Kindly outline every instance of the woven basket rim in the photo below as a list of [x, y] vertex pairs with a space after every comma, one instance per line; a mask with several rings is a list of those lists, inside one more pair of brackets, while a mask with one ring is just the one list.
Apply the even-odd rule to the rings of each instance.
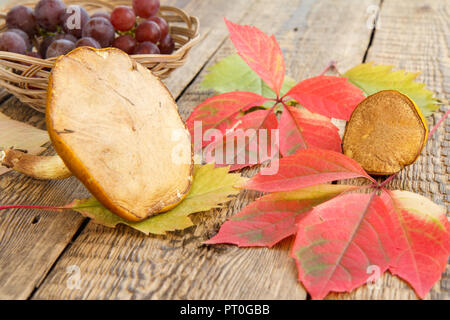
[[[190, 23], [188, 26], [189, 28], [193, 27], [194, 32], [194, 36], [182, 46], [169, 55], [153, 54], [148, 54], [130, 55], [136, 58], [151, 58], [164, 57], [165, 60], [171, 60], [175, 61], [184, 55], [185, 52], [199, 42], [200, 38], [199, 28], [200, 30], [200, 22], [198, 17], [189, 15], [185, 10], [177, 7], [165, 5], [161, 5], [160, 10], [163, 11], [171, 11], [180, 12], [185, 15]], [[51, 67], [58, 57], [50, 58], [47, 59], [32, 57], [26, 55], [0, 50], [0, 59], [5, 59], [13, 57], [19, 60], [25, 60], [22, 62], [33, 62], [43, 64], [47, 61], [49, 62], [49, 67]], [[19, 3], [9, 2], [0, 7], [0, 19], [5, 20], [7, 11], [15, 5], [21, 5], [28, 6], [31, 4], [39, 2], [37, 1]], [[123, 1], [111, 1], [107, 2], [99, 0], [93, 0], [89, 2], [112, 5], [116, 2], [120, 3]], [[72, 3], [82, 2], [84, 1], [66, 1]], [[4, 32], [3, 29], [0, 33]]]

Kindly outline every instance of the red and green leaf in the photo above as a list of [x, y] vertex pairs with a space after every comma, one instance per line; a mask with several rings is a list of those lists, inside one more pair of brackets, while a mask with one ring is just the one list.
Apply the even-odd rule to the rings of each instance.
[[296, 223], [310, 211], [315, 206], [341, 194], [359, 188], [358, 186], [325, 184], [293, 191], [268, 194], [251, 203], [246, 207], [223, 224], [218, 234], [206, 242], [208, 244], [229, 243], [238, 245], [239, 247], [258, 246], [264, 246], [271, 247], [283, 239], [287, 237], [295, 234], [297, 230]]
[[407, 281], [414, 289], [420, 298], [424, 298], [434, 284], [438, 281], [445, 270], [450, 252], [450, 225], [446, 216], [445, 208], [437, 205], [428, 199], [420, 195], [405, 191], [385, 191], [382, 196], [386, 204], [391, 210], [391, 214], [394, 225], [391, 235], [394, 240], [397, 251], [390, 261], [389, 268], [392, 274], [396, 275]]
[[361, 177], [374, 181], [363, 169], [356, 161], [340, 153], [328, 150], [314, 149], [299, 150], [296, 154], [280, 159], [278, 172], [273, 175], [265, 175], [263, 170], [247, 182], [243, 187], [247, 189], [255, 190], [263, 192], [274, 192], [294, 190], [306, 187], [330, 182], [340, 180]]
[[286, 95], [294, 99], [311, 112], [318, 113], [330, 118], [349, 120], [352, 113], [355, 108], [361, 101], [366, 98], [362, 90], [349, 82], [347, 78], [330, 76], [317, 76], [303, 81], [292, 88]]
[[[276, 116], [270, 108], [269, 110], [259, 110], [240, 117], [236, 122], [233, 129], [228, 130], [222, 139], [217, 139], [205, 148], [204, 153], [206, 162], [213, 162], [218, 166], [231, 166], [229, 171], [234, 171], [249, 166], [260, 164], [278, 155], [276, 141], [272, 141], [272, 134], [278, 127]], [[261, 152], [261, 148], [265, 148], [268, 152]]]
[[281, 49], [274, 36], [270, 37], [257, 28], [252, 26], [239, 25], [225, 19], [226, 24], [230, 33], [230, 37], [238, 53], [243, 59], [261, 78], [264, 81], [279, 95], [283, 84], [285, 73], [285, 64]]
[[330, 292], [348, 292], [367, 282], [370, 275], [369, 269], [376, 265], [382, 275], [389, 265], [389, 259], [395, 250], [392, 242], [393, 228], [390, 220], [389, 211], [380, 197], [373, 193], [371, 194], [348, 194], [340, 196], [314, 208], [312, 212], [299, 221], [296, 240], [292, 250], [292, 255], [296, 262], [299, 274], [299, 279], [314, 299], [322, 299]]
[[285, 106], [279, 122], [280, 136], [280, 153], [284, 156], [288, 156], [294, 154], [301, 149], [313, 148], [324, 149], [341, 152], [341, 140], [338, 129], [328, 118], [318, 114], [312, 113], [306, 109], [301, 109], [291, 106]]
[[[240, 115], [251, 107], [260, 105], [267, 101], [268, 99], [254, 93], [248, 92], [236, 91], [215, 96], [206, 100], [193, 111], [187, 120], [186, 124], [191, 134], [192, 139], [194, 139], [194, 125], [196, 121], [202, 121], [202, 130], [201, 135], [203, 136], [205, 131], [212, 129], [216, 129], [220, 131], [224, 134], [226, 129], [231, 127], [236, 120], [236, 117]], [[212, 142], [210, 141], [203, 141], [202, 146], [203, 147]]]

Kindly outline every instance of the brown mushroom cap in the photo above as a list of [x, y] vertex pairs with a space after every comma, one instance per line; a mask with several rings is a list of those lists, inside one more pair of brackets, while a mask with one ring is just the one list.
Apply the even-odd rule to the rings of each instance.
[[168, 90], [157, 77], [153, 76], [149, 70], [135, 62], [126, 54], [115, 48], [97, 49], [82, 47], [58, 59], [53, 69], [49, 83], [46, 114], [47, 128], [56, 151], [70, 170], [105, 207], [125, 219], [137, 221], [168, 210], [178, 204], [187, 194], [191, 186], [193, 167], [191, 142], [189, 133], [179, 115], [175, 101]]
[[372, 95], [361, 102], [356, 108], [347, 124], [343, 140], [343, 153], [359, 162], [368, 173], [376, 175], [389, 175], [398, 172], [405, 167], [415, 162], [422, 150], [426, 142], [428, 133], [426, 122], [419, 109], [411, 99], [397, 91], [387, 90]]

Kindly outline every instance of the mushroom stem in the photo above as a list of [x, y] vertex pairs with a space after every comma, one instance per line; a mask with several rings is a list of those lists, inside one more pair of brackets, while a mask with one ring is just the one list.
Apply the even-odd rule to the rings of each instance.
[[53, 180], [64, 179], [73, 175], [65, 165], [59, 156], [39, 156], [28, 154], [22, 151], [13, 149], [0, 150], [0, 163], [4, 166], [36, 179], [45, 180]]

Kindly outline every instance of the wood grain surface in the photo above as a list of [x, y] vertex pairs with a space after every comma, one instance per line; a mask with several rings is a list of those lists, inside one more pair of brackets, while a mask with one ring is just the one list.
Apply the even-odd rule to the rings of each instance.
[[[196, 225], [182, 232], [171, 233], [167, 236], [146, 236], [125, 227], [111, 229], [97, 225], [75, 213], [38, 212], [31, 210], [11, 210], [0, 212], [0, 298], [30, 299], [308, 299], [307, 293], [297, 281], [295, 262], [288, 256], [292, 239], [288, 239], [271, 249], [239, 248], [232, 246], [206, 246], [201, 243], [216, 233], [222, 223], [256, 197], [257, 193], [244, 191], [224, 209], [197, 214], [193, 218]], [[200, 83], [208, 68], [222, 58], [234, 52], [223, 21], [224, 16], [234, 22], [254, 25], [266, 32], [275, 35], [284, 53], [288, 75], [298, 80], [317, 75], [332, 60], [337, 61], [342, 72], [364, 60], [393, 64], [409, 71], [422, 71], [421, 80], [441, 98], [449, 99], [449, 6], [445, 0], [409, 1], [383, 0], [252, 0], [211, 0], [161, 1], [179, 6], [200, 18], [203, 41], [192, 50], [186, 65], [175, 72], [166, 82], [178, 101], [181, 114], [185, 119], [197, 105], [214, 92], [202, 90]], [[406, 170], [390, 184], [390, 188], [409, 190], [420, 193], [443, 205], [448, 205], [448, 149], [450, 137], [450, 124], [448, 120], [433, 137], [417, 163]], [[0, 176], [0, 204], [61, 205], [89, 194], [74, 178], [57, 182], [36, 181], [14, 173]], [[330, 294], [329, 299], [416, 299], [415, 295], [408, 285], [395, 277], [386, 274], [375, 288], [363, 287], [349, 294]], [[14, 118], [44, 128], [43, 116], [3, 93], [0, 111]], [[432, 299], [450, 299], [450, 268], [428, 296]], [[80, 269], [81, 288], [73, 290], [67, 286], [71, 265]], [[380, 11], [379, 28], [372, 30], [367, 26], [375, 9]], [[444, 107], [429, 120], [431, 126], [443, 113]], [[245, 170], [243, 174], [252, 175], [256, 170]]]

